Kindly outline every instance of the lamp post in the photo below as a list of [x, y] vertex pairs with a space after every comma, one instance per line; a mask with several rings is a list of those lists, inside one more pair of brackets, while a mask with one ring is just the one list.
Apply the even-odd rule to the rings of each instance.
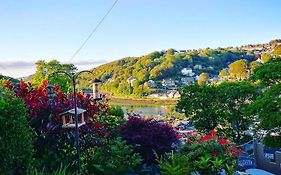
[[73, 87], [73, 93], [74, 103], [74, 107], [75, 125], [75, 138], [76, 142], [77, 160], [77, 169], [78, 175], [80, 174], [80, 149], [79, 132], [78, 122], [77, 105], [77, 98], [76, 85], [76, 81], [78, 76], [83, 73], [89, 73], [94, 74], [90, 71], [86, 70], [85, 71], [81, 71], [74, 74], [70, 74], [66, 72], [62, 71], [55, 72], [54, 74], [64, 74], [68, 76], [71, 79]]

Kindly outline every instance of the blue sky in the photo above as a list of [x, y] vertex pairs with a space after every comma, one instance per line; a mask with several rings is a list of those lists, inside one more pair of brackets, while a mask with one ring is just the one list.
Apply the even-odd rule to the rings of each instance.
[[[110, 14], [79, 54], [72, 61], [81, 69], [88, 68], [127, 56], [140, 56], [156, 50], [161, 50], [170, 48], [181, 49], [194, 49], [210, 47], [212, 48], [230, 46], [237, 46], [245, 44], [265, 43], [272, 39], [281, 38], [281, 15], [280, 10], [281, 0], [120, 0]], [[34, 70], [33, 63], [39, 59], [57, 59], [62, 62], [69, 62], [70, 58], [82, 43], [113, 3], [114, 0], [13, 0], [7, 1], [3, 0], [0, 3], [0, 73], [17, 77], [31, 74]]]

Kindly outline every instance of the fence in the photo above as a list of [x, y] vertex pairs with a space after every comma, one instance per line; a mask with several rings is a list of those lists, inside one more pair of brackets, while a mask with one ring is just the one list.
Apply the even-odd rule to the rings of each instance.
[[275, 160], [271, 160], [270, 158], [265, 157], [264, 150], [264, 145], [260, 143], [259, 144], [257, 139], [254, 139], [253, 143], [254, 145], [254, 156], [256, 160], [257, 168], [262, 169], [269, 172], [273, 173], [277, 175], [281, 175], [281, 153], [280, 151], [276, 151], [273, 155], [273, 157], [271, 157]]

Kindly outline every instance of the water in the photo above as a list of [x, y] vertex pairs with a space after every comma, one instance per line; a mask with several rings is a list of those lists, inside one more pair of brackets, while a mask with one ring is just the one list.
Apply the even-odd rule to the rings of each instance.
[[129, 113], [133, 114], [138, 114], [142, 116], [149, 117], [160, 117], [164, 116], [168, 113], [169, 113], [174, 110], [174, 105], [147, 105], [123, 104], [119, 103], [117, 104], [115, 103], [110, 105], [116, 106], [120, 106], [126, 115]]

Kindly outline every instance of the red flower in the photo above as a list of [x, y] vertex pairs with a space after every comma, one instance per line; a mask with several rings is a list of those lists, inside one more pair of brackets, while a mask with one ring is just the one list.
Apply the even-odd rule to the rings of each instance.
[[205, 141], [213, 140], [211, 139], [214, 138], [210, 135], [206, 135], [202, 137], [201, 136], [200, 140]]
[[193, 142], [189, 139], [187, 140], [186, 141], [187, 145], [188, 144]]
[[218, 139], [218, 143], [222, 145], [228, 144], [229, 143], [228, 140], [224, 139]]
[[217, 132], [214, 130], [210, 130], [210, 134], [212, 137], [216, 137], [217, 136]]

